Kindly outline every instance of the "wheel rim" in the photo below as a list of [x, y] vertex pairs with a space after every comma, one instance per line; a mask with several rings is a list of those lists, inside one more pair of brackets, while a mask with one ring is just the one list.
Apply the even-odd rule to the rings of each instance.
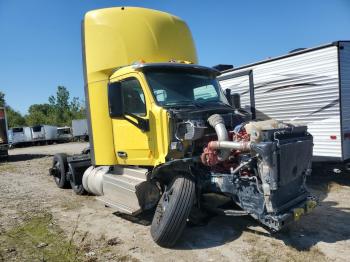
[[165, 190], [159, 203], [156, 210], [157, 216], [157, 222], [159, 225], [164, 216], [170, 202], [171, 201], [174, 189], [172, 188], [171, 187], [168, 191], [165, 187]]
[[167, 208], [171, 200], [173, 192], [173, 188], [169, 188], [171, 189], [169, 191], [165, 191], [164, 193], [164, 197], [162, 203], [162, 209], [164, 213]]

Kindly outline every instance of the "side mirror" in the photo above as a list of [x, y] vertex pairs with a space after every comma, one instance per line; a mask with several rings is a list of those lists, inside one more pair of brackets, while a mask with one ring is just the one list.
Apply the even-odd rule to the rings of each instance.
[[235, 93], [231, 95], [231, 104], [233, 108], [237, 109], [241, 109], [241, 105], [240, 94], [236, 93]]
[[115, 82], [113, 83], [109, 83], [108, 88], [108, 98], [109, 114], [111, 118], [114, 118], [123, 117], [123, 105], [122, 90], [120, 82]]
[[235, 109], [240, 109], [241, 107], [241, 105], [240, 94], [236, 93], [231, 94], [231, 90], [230, 89], [226, 89], [225, 94], [226, 97], [230, 105]]

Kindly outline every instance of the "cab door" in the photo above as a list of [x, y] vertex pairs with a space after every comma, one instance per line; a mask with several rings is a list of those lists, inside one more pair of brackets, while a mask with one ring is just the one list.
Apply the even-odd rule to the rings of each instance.
[[145, 85], [137, 73], [134, 73], [125, 75], [117, 81], [117, 88], [121, 88], [122, 101], [123, 105], [123, 117], [116, 118], [112, 119], [113, 132], [115, 153], [116, 153], [118, 164], [123, 165], [153, 165], [154, 159], [152, 152], [154, 146], [151, 136], [151, 127], [149, 124], [149, 118], [150, 102], [147, 92]]

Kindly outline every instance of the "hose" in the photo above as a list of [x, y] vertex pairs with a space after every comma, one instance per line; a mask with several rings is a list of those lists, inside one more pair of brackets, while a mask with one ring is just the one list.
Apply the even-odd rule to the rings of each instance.
[[212, 149], [216, 150], [217, 149], [224, 149], [229, 150], [228, 153], [231, 150], [238, 150], [242, 152], [249, 152], [251, 148], [251, 142], [243, 142], [225, 141], [211, 141], [208, 145], [209, 148]]

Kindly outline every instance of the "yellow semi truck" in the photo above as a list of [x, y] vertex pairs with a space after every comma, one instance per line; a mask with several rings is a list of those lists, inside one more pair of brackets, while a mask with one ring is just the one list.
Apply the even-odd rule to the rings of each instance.
[[181, 234], [188, 220], [194, 220], [199, 212], [208, 212], [233, 216], [250, 215], [275, 232], [312, 209], [316, 204], [305, 187], [305, 180], [310, 171], [310, 162], [312, 155], [312, 137], [305, 126], [297, 126], [272, 120], [257, 121], [239, 107], [239, 95], [222, 92], [216, 78], [220, 73], [215, 69], [198, 65], [195, 46], [189, 29], [184, 21], [177, 17], [160, 11], [133, 7], [115, 7], [90, 11], [85, 15], [82, 26], [83, 57], [87, 114], [91, 147], [79, 155], [68, 156], [64, 154], [55, 154], [50, 172], [59, 188], [72, 187], [77, 194], [92, 193], [106, 205], [122, 213], [137, 215], [146, 210], [155, 209], [151, 230], [152, 237], [157, 244], [167, 247], [173, 246]]

